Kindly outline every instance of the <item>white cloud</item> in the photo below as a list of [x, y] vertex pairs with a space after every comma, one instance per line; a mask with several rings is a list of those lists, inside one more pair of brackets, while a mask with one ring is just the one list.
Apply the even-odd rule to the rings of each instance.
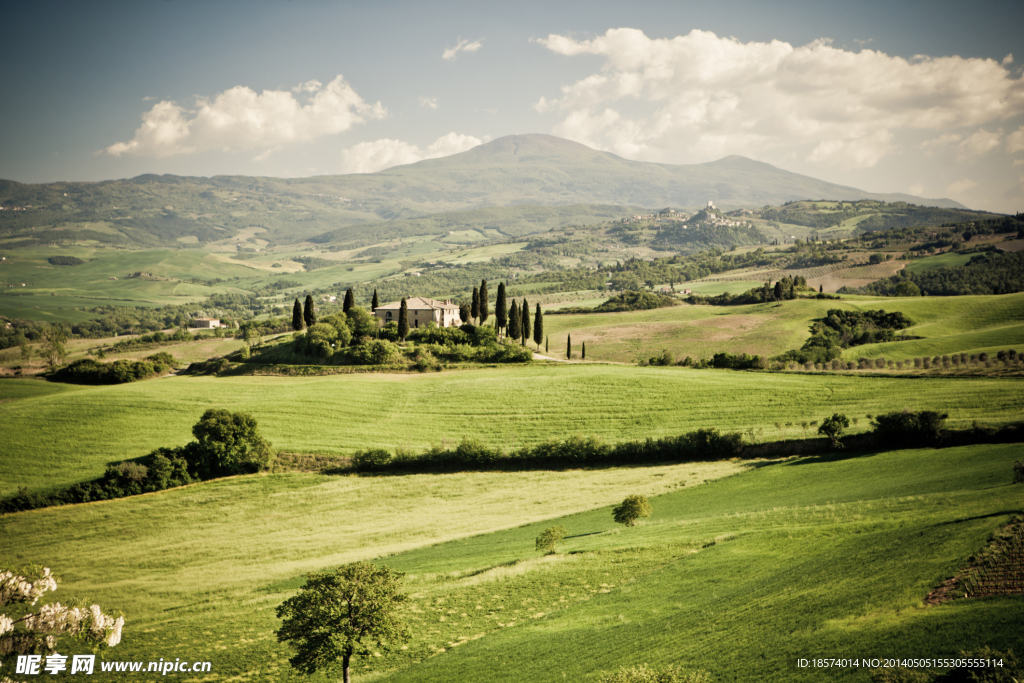
[[438, 106], [436, 97], [430, 97], [420, 96], [418, 99], [420, 106], [427, 107], [436, 110]]
[[439, 138], [424, 149], [412, 144], [399, 140], [387, 138], [359, 143], [342, 152], [342, 160], [341, 165], [343, 173], [370, 173], [395, 166], [413, 163], [421, 160], [446, 156], [468, 150], [487, 140], [452, 132]]
[[963, 135], [956, 133], [946, 133], [925, 141], [921, 143], [921, 148], [929, 155], [934, 153], [942, 149], [947, 148], [963, 139]]
[[980, 157], [992, 150], [999, 147], [1002, 135], [1002, 131], [990, 132], [984, 129], [980, 129], [962, 141], [958, 146], [958, 160], [963, 161], [972, 160]]
[[1007, 142], [1006, 151], [1009, 153], [1014, 153], [1024, 151], [1024, 126], [1022, 126], [1008, 136], [1006, 142]]
[[442, 55], [442, 59], [449, 61], [455, 60], [459, 52], [477, 52], [482, 46], [482, 42], [478, 40], [471, 42], [462, 38], [455, 46], [447, 48]]
[[996, 60], [918, 56], [908, 60], [865, 48], [855, 53], [832, 46], [827, 39], [796, 47], [782, 41], [746, 42], [698, 30], [670, 39], [651, 39], [637, 29], [617, 28], [588, 41], [554, 34], [537, 41], [553, 52], [568, 56], [588, 54], [604, 56], [602, 69], [562, 88], [557, 98], [541, 97], [534, 106], [539, 111], [560, 114], [554, 133], [633, 158], [664, 162], [703, 161], [730, 153], [805, 160], [845, 168], [869, 168], [899, 149], [899, 133], [911, 130], [935, 131], [939, 136], [923, 145], [924, 150], [963, 141], [965, 155], [984, 153], [996, 134], [978, 130], [981, 126], [1024, 114], [1024, 82]]
[[975, 181], [967, 178], [962, 178], [947, 186], [946, 191], [952, 195], [959, 195], [977, 186], [979, 184]]
[[130, 141], [116, 143], [106, 148], [108, 155], [119, 156], [126, 154], [161, 157], [211, 150], [231, 152], [261, 149], [263, 158], [267, 152], [288, 144], [307, 142], [321, 136], [340, 133], [369, 118], [378, 119], [388, 115], [381, 103], [367, 104], [340, 75], [325, 86], [314, 79], [298, 86], [293, 91], [300, 93], [301, 101], [291, 92], [268, 90], [258, 93], [245, 86], [237, 86], [222, 92], [212, 99], [199, 98], [193, 111], [170, 101], [160, 101], [142, 116], [143, 122]]

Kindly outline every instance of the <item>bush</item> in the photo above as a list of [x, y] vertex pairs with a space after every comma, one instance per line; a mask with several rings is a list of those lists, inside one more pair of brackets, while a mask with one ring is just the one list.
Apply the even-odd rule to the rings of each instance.
[[369, 449], [364, 451], [358, 451], [353, 455], [352, 462], [356, 470], [363, 471], [376, 471], [384, 468], [393, 460], [390, 452], [384, 449]]
[[934, 411], [905, 411], [897, 412], [876, 416], [872, 421], [876, 438], [882, 443], [912, 446], [933, 445], [938, 443], [941, 437], [941, 431], [948, 414], [941, 414]]
[[686, 672], [678, 666], [671, 666], [660, 669], [652, 669], [645, 664], [636, 667], [628, 668], [624, 667], [617, 672], [606, 674], [598, 679], [599, 683], [711, 683], [712, 679], [708, 673], [703, 671]]
[[259, 435], [256, 420], [250, 414], [242, 412], [233, 413], [222, 409], [208, 409], [192, 430], [197, 441], [187, 446], [187, 456], [192, 467], [202, 478], [251, 473], [266, 469], [274, 458], [274, 453], [270, 444]]
[[618, 506], [613, 509], [613, 517], [615, 522], [629, 526], [635, 526], [637, 519], [650, 517], [652, 512], [652, 508], [645, 496], [639, 495], [630, 495]]
[[556, 553], [556, 544], [566, 536], [566, 529], [562, 526], [556, 526], [545, 529], [536, 539], [535, 546], [536, 550], [550, 554]]
[[401, 350], [395, 343], [382, 339], [366, 341], [353, 350], [352, 355], [358, 364], [379, 365], [397, 363], [402, 357]]

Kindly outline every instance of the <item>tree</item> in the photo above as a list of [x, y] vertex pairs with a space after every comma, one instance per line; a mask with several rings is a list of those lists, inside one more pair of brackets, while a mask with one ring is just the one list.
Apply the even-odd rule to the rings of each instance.
[[374, 312], [379, 306], [379, 302], [377, 289], [375, 287], [373, 294], [371, 305], [371, 312]]
[[624, 499], [623, 503], [613, 509], [613, 517], [615, 522], [630, 526], [635, 526], [637, 519], [650, 517], [652, 513], [652, 508], [646, 497], [641, 495], [631, 495]]
[[489, 307], [487, 287], [487, 282], [484, 278], [481, 282], [479, 290], [479, 316], [480, 324], [484, 324], [489, 316]]
[[305, 328], [305, 324], [302, 307], [297, 297], [294, 302], [293, 309], [292, 326], [294, 331], [301, 331]]
[[399, 312], [398, 323], [398, 332], [400, 339], [404, 342], [409, 331], [407, 302], [405, 298], [402, 298]]
[[849, 427], [850, 423], [849, 419], [843, 414], [836, 413], [832, 416], [823, 420], [818, 429], [818, 434], [823, 435], [828, 437], [831, 445], [835, 450], [843, 447], [840, 439], [845, 429]]
[[343, 312], [346, 313], [355, 305], [353, 292], [350, 287], [346, 292], [343, 303]]
[[479, 316], [480, 302], [480, 295], [478, 287], [474, 287], [472, 292], [471, 307], [471, 317], [475, 322]]
[[545, 353], [548, 353], [549, 351], [549, 337], [545, 337]]
[[312, 295], [307, 295], [305, 302], [303, 313], [303, 318], [306, 328], [310, 327], [316, 323], [317, 319]]
[[567, 532], [563, 526], [556, 526], [545, 529], [536, 539], [535, 546], [536, 550], [544, 552], [547, 554], [554, 554], [556, 551], [556, 546], [557, 542], [563, 539]]
[[46, 359], [51, 369], [54, 369], [61, 364], [66, 355], [65, 344], [68, 338], [63, 328], [56, 326], [48, 326], [42, 330], [43, 342], [41, 349], [42, 354]]
[[499, 283], [496, 299], [495, 308], [495, 319], [496, 327], [501, 331], [506, 329], [508, 322], [508, 314], [505, 289], [505, 283]]
[[292, 667], [306, 674], [335, 670], [340, 660], [344, 683], [351, 683], [350, 666], [352, 657], [372, 655], [375, 649], [387, 649], [410, 638], [408, 631], [397, 615], [398, 607], [409, 598], [399, 590], [402, 574], [388, 567], [379, 567], [367, 562], [357, 562], [340, 567], [332, 573], [316, 572], [309, 574], [300, 592], [277, 607], [277, 616], [284, 621], [276, 633], [278, 642], [287, 642], [297, 653], [289, 661]]
[[581, 360], [585, 360], [586, 352], [585, 342], [582, 342], [581, 347]]
[[186, 456], [201, 478], [258, 472], [269, 467], [274, 457], [272, 446], [259, 434], [256, 420], [252, 415], [242, 412], [232, 412], [222, 409], [208, 409], [193, 427], [192, 431], [196, 442], [187, 446]]
[[459, 305], [459, 311], [460, 321], [464, 324], [470, 323], [471, 315], [471, 308], [469, 304], [463, 303]]
[[819, 293], [823, 293], [823, 284], [819, 284]]
[[522, 330], [518, 302], [513, 300], [509, 314], [508, 325], [508, 337], [517, 341], [521, 338]]
[[33, 669], [23, 673], [42, 674], [42, 656], [55, 652], [58, 636], [68, 636], [97, 647], [114, 647], [120, 642], [124, 620], [123, 616], [114, 617], [103, 613], [99, 605], [88, 605], [83, 602], [65, 598], [65, 604], [57, 603], [45, 604], [36, 609], [35, 605], [45, 593], [58, 589], [57, 580], [46, 567], [31, 567], [23, 570], [0, 569], [0, 662], [16, 655], [30, 655], [25, 665]]
[[27, 339], [23, 337], [19, 343], [20, 351], [20, 357], [23, 362], [27, 363], [31, 360], [33, 353], [33, 349], [28, 343]]
[[566, 355], [567, 359], [571, 359], [572, 355], [571, 348], [571, 334], [570, 334], [568, 335], [567, 336], [567, 346]]
[[522, 343], [524, 347], [531, 337], [531, 333], [530, 312], [527, 300], [525, 298], [520, 309], [522, 333]]
[[777, 281], [774, 287], [773, 294], [776, 301], [780, 301], [783, 299], [784, 291], [783, 285], [781, 281]]
[[533, 334], [534, 340], [539, 350], [541, 342], [544, 338], [543, 323], [543, 315], [541, 309], [540, 304], [537, 304], [535, 314]]

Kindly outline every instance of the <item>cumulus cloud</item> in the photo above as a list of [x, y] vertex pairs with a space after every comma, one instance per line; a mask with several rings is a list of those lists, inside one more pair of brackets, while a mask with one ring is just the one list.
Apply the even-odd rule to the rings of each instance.
[[999, 146], [1001, 141], [1002, 131], [990, 132], [984, 129], [980, 129], [962, 141], [958, 146], [958, 159], [961, 161], [966, 161], [978, 158]]
[[112, 156], [132, 155], [162, 157], [212, 150], [231, 152], [259, 150], [262, 158], [270, 151], [288, 144], [308, 142], [321, 136], [340, 133], [366, 120], [383, 118], [388, 114], [381, 103], [369, 104], [339, 75], [325, 86], [315, 79], [302, 84], [290, 91], [267, 90], [259, 93], [245, 86], [236, 86], [220, 93], [211, 99], [199, 98], [194, 109], [189, 109], [170, 101], [160, 101], [142, 116], [143, 122], [131, 140], [110, 145], [105, 151]]
[[482, 46], [482, 42], [478, 40], [471, 42], [462, 38], [455, 46], [447, 48], [442, 55], [442, 60], [451, 61], [457, 58], [459, 52], [477, 52]]
[[1021, 126], [1007, 137], [1007, 142], [1006, 151], [1009, 153], [1014, 153], [1024, 151], [1024, 126]]
[[932, 147], [961, 142], [964, 154], [984, 154], [996, 134], [977, 129], [1024, 113], [1024, 81], [1012, 75], [1005, 60], [917, 56], [909, 60], [868, 49], [853, 52], [835, 47], [827, 39], [796, 47], [783, 41], [747, 42], [698, 30], [671, 39], [651, 39], [637, 29], [618, 28], [587, 41], [555, 34], [536, 41], [558, 55], [599, 55], [605, 60], [600, 70], [562, 88], [558, 97], [543, 97], [535, 103], [535, 110], [559, 114], [554, 133], [629, 157], [655, 161], [700, 161], [731, 153], [775, 157], [794, 155], [808, 161], [845, 168], [871, 168], [898, 148], [898, 134], [907, 131], [935, 131]]
[[370, 173], [395, 166], [413, 163], [421, 160], [446, 156], [468, 150], [487, 140], [451, 132], [439, 138], [424, 149], [410, 143], [395, 139], [385, 138], [372, 141], [361, 142], [342, 152], [341, 166], [344, 173]]

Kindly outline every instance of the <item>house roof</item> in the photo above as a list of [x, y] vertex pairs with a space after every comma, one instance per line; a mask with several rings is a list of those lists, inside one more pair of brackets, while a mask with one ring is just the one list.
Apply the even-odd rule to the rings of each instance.
[[[407, 309], [412, 310], [459, 310], [459, 305], [453, 304], [422, 297], [412, 297], [407, 299]], [[379, 306], [374, 310], [399, 310], [401, 306], [401, 302], [394, 302]]]

